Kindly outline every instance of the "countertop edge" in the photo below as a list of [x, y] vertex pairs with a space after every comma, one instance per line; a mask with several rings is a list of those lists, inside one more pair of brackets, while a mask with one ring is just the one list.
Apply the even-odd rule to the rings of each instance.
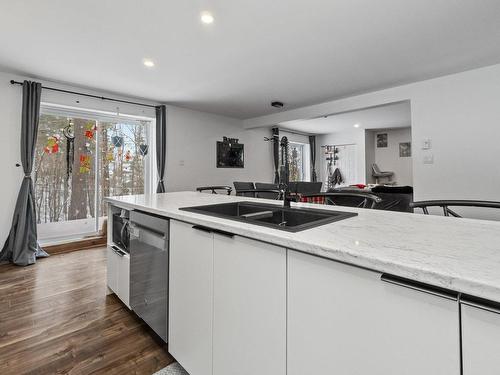
[[184, 214], [184, 210], [168, 211], [131, 203], [108, 197], [104, 201], [125, 209], [136, 209], [192, 224], [205, 226], [224, 231], [230, 232], [240, 236], [268, 243], [296, 251], [362, 268], [380, 273], [386, 273], [457, 292], [493, 301], [500, 302], [500, 288], [472, 280], [456, 277], [442, 273], [414, 267], [401, 263], [383, 261], [375, 257], [367, 257], [352, 254], [345, 250], [331, 248], [327, 249], [309, 244], [299, 240], [293, 240], [293, 244], [284, 239], [269, 234], [257, 233], [252, 232], [252, 228], [243, 230], [231, 225], [231, 220], [217, 218], [218, 221], [214, 221], [214, 217], [194, 213]]

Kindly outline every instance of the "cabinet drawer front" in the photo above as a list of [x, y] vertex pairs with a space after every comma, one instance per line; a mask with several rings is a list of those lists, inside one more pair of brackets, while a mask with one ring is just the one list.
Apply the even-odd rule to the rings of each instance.
[[319, 374], [371, 374], [375, 375], [394, 374], [414, 375], [431, 374], [456, 375], [460, 374], [458, 303], [444, 298], [382, 282], [379, 273], [296, 252], [288, 252], [288, 375]]
[[463, 375], [498, 375], [500, 371], [500, 314], [475, 307], [466, 305], [462, 305], [462, 334], [463, 356]]
[[118, 279], [117, 280], [118, 274], [118, 267], [119, 257], [113, 250], [109, 245], [107, 248], [107, 285], [116, 295], [117, 291]]

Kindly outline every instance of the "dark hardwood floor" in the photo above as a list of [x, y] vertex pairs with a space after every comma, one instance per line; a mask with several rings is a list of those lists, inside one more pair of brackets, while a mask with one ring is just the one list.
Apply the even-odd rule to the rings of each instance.
[[42, 374], [151, 374], [173, 362], [165, 346], [140, 319], [133, 315], [114, 295], [106, 296], [106, 262], [104, 247], [57, 255], [39, 260], [34, 266], [22, 267], [0, 265], [0, 375]]

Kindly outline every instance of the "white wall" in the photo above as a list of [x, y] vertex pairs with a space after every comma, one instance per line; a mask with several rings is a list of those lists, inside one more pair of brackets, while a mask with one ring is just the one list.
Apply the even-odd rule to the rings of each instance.
[[[413, 186], [412, 165], [412, 157], [399, 157], [399, 143], [407, 142], [411, 142], [411, 128], [399, 128], [397, 129], [391, 129], [372, 131], [366, 133], [371, 135], [369, 140], [370, 144], [366, 144], [366, 149], [373, 148], [373, 161], [370, 163], [366, 162], [367, 174], [371, 178], [366, 180], [374, 183], [374, 179], [371, 176], [371, 165], [376, 162], [380, 169], [384, 171], [390, 171], [394, 172], [394, 176], [392, 177], [392, 181], [396, 181], [398, 185]], [[384, 148], [380, 148], [376, 147], [376, 134], [386, 133], [388, 136], [388, 147]], [[384, 178], [381, 182], [387, 181]]]
[[[411, 100], [412, 124], [413, 170], [415, 200], [434, 199], [475, 199], [500, 201], [500, 165], [498, 158], [500, 147], [500, 64], [442, 77], [325, 103], [252, 119], [245, 121], [245, 127], [265, 126], [292, 120], [305, 119], [405, 100]], [[432, 139], [432, 150], [422, 150], [421, 146], [424, 139]], [[434, 160], [433, 164], [424, 164], [423, 160], [426, 155], [433, 155]]]
[[[271, 137], [270, 129], [264, 128], [247, 130], [243, 128], [241, 120], [175, 107], [169, 106], [167, 116], [167, 139], [168, 147], [166, 176], [167, 191], [194, 190], [197, 186], [216, 185], [226, 185], [233, 186], [233, 181], [271, 182], [273, 178], [272, 151], [272, 143], [264, 141], [264, 137]], [[240, 143], [244, 144], [245, 168], [216, 168], [216, 141], [221, 141], [223, 136], [238, 138]]]

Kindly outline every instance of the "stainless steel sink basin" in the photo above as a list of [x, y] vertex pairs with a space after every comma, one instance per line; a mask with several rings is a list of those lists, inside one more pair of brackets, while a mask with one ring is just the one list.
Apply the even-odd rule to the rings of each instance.
[[198, 206], [181, 208], [181, 210], [248, 223], [291, 232], [297, 232], [352, 217], [357, 216], [357, 213], [344, 212], [327, 210], [303, 208], [291, 207], [293, 208], [283, 208], [282, 206], [243, 201], [219, 204]]

